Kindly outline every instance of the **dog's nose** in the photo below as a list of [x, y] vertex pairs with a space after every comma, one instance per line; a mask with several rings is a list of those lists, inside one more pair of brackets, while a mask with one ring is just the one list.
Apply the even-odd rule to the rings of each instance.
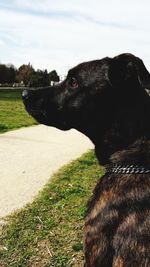
[[29, 96], [29, 94], [28, 90], [24, 89], [26, 90], [23, 90], [22, 95], [23, 100], [27, 100]]

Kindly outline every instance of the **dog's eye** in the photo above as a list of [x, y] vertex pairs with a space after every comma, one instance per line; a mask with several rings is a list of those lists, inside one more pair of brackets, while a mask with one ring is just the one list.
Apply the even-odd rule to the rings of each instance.
[[75, 78], [71, 78], [69, 84], [71, 88], [77, 88], [78, 86], [77, 80]]

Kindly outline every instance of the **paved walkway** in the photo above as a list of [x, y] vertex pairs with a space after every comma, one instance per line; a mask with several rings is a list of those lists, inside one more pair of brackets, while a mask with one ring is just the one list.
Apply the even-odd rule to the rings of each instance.
[[67, 132], [61, 131], [55, 128], [39, 125], [13, 131], [0, 135], [0, 217], [6, 216], [16, 209], [23, 207], [26, 203], [31, 202], [38, 192], [48, 180], [55, 171], [63, 165], [76, 158], [89, 149], [93, 148], [93, 145], [88, 138], [75, 130], [65, 131]]

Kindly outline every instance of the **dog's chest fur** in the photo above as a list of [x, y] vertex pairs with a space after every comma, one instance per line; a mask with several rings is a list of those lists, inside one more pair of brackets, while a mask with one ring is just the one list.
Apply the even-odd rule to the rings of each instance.
[[[137, 256], [137, 252], [141, 261], [143, 257], [149, 258], [150, 238], [148, 235], [148, 230], [150, 227], [150, 211], [148, 211], [148, 206], [150, 209], [150, 175], [144, 175], [146, 174], [139, 175], [133, 174], [125, 175], [104, 175], [100, 181], [97, 184], [92, 197], [89, 202], [87, 215], [84, 229], [85, 233], [85, 245], [86, 267], [98, 266], [109, 267], [109, 266], [120, 267], [126, 266], [126, 261], [130, 262], [129, 255]], [[135, 266], [143, 266], [141, 265], [132, 265]], [[114, 251], [116, 251], [115, 256], [114, 255]]]

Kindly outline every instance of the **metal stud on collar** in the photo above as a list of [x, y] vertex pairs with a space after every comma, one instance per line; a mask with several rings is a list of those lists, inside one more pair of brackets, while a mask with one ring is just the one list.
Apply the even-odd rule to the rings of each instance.
[[106, 172], [112, 174], [150, 174], [150, 167], [147, 167], [135, 165], [123, 165], [111, 164], [113, 165], [108, 165], [106, 168]]

